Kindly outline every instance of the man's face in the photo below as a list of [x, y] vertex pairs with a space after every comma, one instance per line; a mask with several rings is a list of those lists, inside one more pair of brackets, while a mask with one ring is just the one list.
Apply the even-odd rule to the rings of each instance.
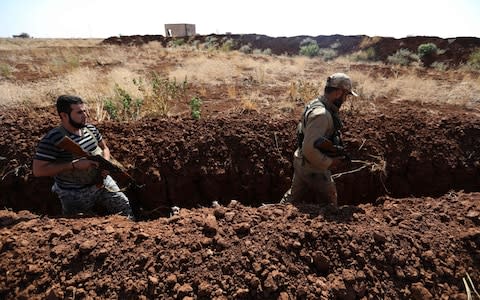
[[349, 92], [345, 90], [340, 89], [338, 90], [337, 91], [337, 98], [334, 99], [333, 103], [339, 110], [341, 106], [347, 98], [347, 97], [349, 94]]
[[72, 110], [68, 116], [69, 122], [72, 126], [78, 129], [85, 127], [87, 118], [87, 112], [84, 104], [72, 104], [71, 106]]

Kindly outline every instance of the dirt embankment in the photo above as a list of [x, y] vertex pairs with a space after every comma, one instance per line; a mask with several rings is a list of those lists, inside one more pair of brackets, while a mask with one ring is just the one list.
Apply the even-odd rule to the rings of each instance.
[[[376, 60], [386, 62], [388, 57], [400, 49], [408, 49], [413, 53], [417, 53], [419, 44], [434, 43], [440, 51], [433, 61], [442, 62], [451, 66], [458, 66], [467, 62], [470, 55], [480, 47], [480, 38], [472, 37], [454, 37], [446, 39], [437, 37], [419, 36], [409, 37], [397, 39], [389, 37], [370, 37], [363, 35], [354, 36], [332, 35], [328, 36], [322, 35], [317, 36], [271, 37], [265, 35], [249, 34], [240, 35], [236, 34], [226, 35], [217, 35], [213, 34], [204, 36], [200, 35], [183, 38], [188, 43], [198, 42], [203, 43], [214, 38], [217, 44], [222, 45], [225, 41], [230, 39], [234, 41], [233, 49], [238, 50], [244, 45], [248, 45], [253, 49], [270, 49], [273, 54], [279, 55], [283, 54], [296, 55], [299, 53], [300, 45], [304, 39], [309, 38], [315, 40], [320, 48], [330, 48], [336, 50], [339, 55], [346, 55], [370, 48], [374, 48]], [[159, 35], [134, 35], [130, 36], [111, 37], [104, 40], [103, 43], [108, 44], [138, 46], [153, 41], [159, 42], [165, 47], [176, 38]]]
[[[292, 173], [291, 157], [295, 147], [294, 133], [297, 120], [291, 117], [273, 118], [266, 114], [248, 113], [196, 120], [180, 118], [151, 119], [128, 123], [102, 123], [97, 125], [105, 135], [113, 153], [145, 188], [130, 198], [144, 205], [144, 213], [160, 208], [145, 216], [151, 220], [134, 222], [120, 216], [64, 218], [59, 216], [59, 203], [49, 190], [53, 180], [31, 177], [31, 162], [35, 146], [41, 136], [59, 121], [53, 111], [8, 111], [1, 115], [0, 128], [5, 136], [0, 141], [1, 160], [0, 205], [13, 210], [0, 210], [0, 299], [186, 299], [446, 299], [467, 299], [462, 279], [469, 273], [475, 283], [480, 282], [480, 127], [477, 114], [451, 106], [423, 106], [417, 103], [384, 103], [376, 101], [374, 114], [345, 112], [345, 142], [354, 160], [361, 161], [334, 172], [341, 172], [367, 166], [359, 171], [337, 178], [340, 202], [345, 205], [337, 212], [313, 205], [259, 205], [277, 202], [289, 186]], [[170, 215], [173, 204], [180, 207], [180, 213]], [[215, 200], [221, 205], [210, 207]]]
[[[126, 165], [129, 171], [144, 188], [129, 196], [147, 210], [159, 208], [156, 212], [161, 212], [163, 207], [168, 211], [171, 206], [187, 207], [208, 206], [213, 200], [224, 204], [233, 199], [239, 199], [243, 204], [257, 206], [263, 203], [276, 203], [289, 187], [293, 170], [291, 161], [295, 145], [296, 118], [288, 117], [273, 119], [257, 112], [198, 120], [176, 118], [143, 120], [139, 122], [97, 124], [104, 134], [116, 158]], [[439, 196], [451, 190], [479, 191], [480, 182], [480, 128], [477, 115], [451, 107], [441, 106], [424, 108], [415, 103], [383, 104], [379, 102], [375, 105], [380, 111], [374, 115], [345, 112], [344, 140], [354, 162], [333, 172], [338, 173], [361, 169], [351, 174], [343, 175], [336, 179], [340, 204], [354, 204], [371, 202], [383, 194], [394, 197], [419, 196]], [[0, 143], [0, 150], [5, 159], [0, 161], [0, 166], [4, 173], [1, 183], [0, 204], [17, 210], [27, 209], [40, 213], [59, 214], [58, 202], [50, 191], [51, 179], [31, 177], [31, 161], [35, 146], [41, 136], [58, 123], [54, 112], [39, 111], [34, 115], [6, 114], [0, 125], [5, 137]]]

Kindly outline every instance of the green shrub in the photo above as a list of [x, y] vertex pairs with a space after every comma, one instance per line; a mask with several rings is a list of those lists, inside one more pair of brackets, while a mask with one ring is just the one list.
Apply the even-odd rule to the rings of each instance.
[[319, 55], [320, 49], [318, 45], [316, 44], [311, 44], [300, 47], [300, 51], [299, 54], [305, 56], [312, 57], [310, 58], [315, 57]]
[[410, 51], [410, 50], [402, 48], [402, 49], [397, 50], [394, 54], [387, 57], [387, 62], [391, 64], [406, 66], [410, 65], [412, 62], [416, 62], [419, 60], [418, 56]]
[[300, 44], [300, 47], [299, 54], [303, 56], [307, 56], [311, 58], [319, 55], [320, 49], [316, 41], [310, 38], [305, 38], [307, 39], [302, 40]]
[[186, 77], [182, 83], [177, 83], [175, 77], [172, 81], [168, 78], [162, 78], [156, 73], [152, 73], [151, 84], [152, 93], [148, 99], [153, 104], [155, 108], [155, 112], [164, 115], [168, 112], [169, 106], [169, 102], [179, 97], [184, 97], [188, 88], [187, 78]]
[[240, 47], [239, 51], [243, 53], [248, 54], [252, 53], [252, 49], [250, 44], [246, 44], [248, 45], [244, 45]]
[[435, 69], [441, 71], [446, 71], [448, 68], [447, 64], [446, 64], [443, 62], [433, 62], [431, 66]]
[[338, 56], [338, 52], [334, 49], [328, 48], [320, 48], [319, 51], [318, 56], [319, 56], [325, 61], [327, 61], [332, 60]]
[[173, 39], [168, 42], [168, 46], [171, 47], [177, 47], [181, 46], [185, 44], [185, 40], [181, 38], [180, 39], [176, 38]]
[[6, 78], [7, 78], [11, 75], [12, 71], [12, 69], [10, 65], [3, 63], [1, 64], [0, 65], [0, 75]]
[[369, 48], [363, 50], [356, 53], [352, 55], [353, 60], [358, 61], [375, 61], [376, 59], [376, 53], [374, 48], [373, 47], [369, 47]]
[[230, 38], [224, 41], [221, 47], [221, 50], [226, 52], [230, 51], [234, 48], [235, 44], [234, 40]]
[[206, 36], [205, 43], [203, 45], [205, 49], [210, 50], [216, 49], [218, 48], [218, 44], [217, 39], [215, 36], [208, 36], [207, 38]]
[[471, 53], [467, 62], [467, 65], [474, 69], [479, 70], [480, 70], [480, 49], [478, 49]]
[[[134, 120], [138, 118], [140, 114], [141, 107], [143, 103], [143, 99], [133, 99], [127, 91], [122, 88], [117, 84], [115, 84], [114, 89], [118, 101], [121, 105], [120, 110], [120, 114], [123, 120]], [[117, 109], [118, 112], [118, 106]]]
[[266, 55], [271, 56], [272, 54], [272, 50], [269, 48], [267, 48], [263, 50], [263, 54]]
[[106, 99], [104, 103], [104, 108], [111, 120], [118, 120], [118, 110], [117, 106], [112, 99]]
[[201, 112], [202, 100], [198, 97], [193, 97], [190, 102], [189, 104], [190, 106], [192, 119], [199, 120], [201, 116]]
[[432, 56], [437, 54], [438, 53], [438, 49], [436, 45], [432, 43], [427, 43], [419, 45], [417, 50], [418, 54], [421, 59], [427, 56]]

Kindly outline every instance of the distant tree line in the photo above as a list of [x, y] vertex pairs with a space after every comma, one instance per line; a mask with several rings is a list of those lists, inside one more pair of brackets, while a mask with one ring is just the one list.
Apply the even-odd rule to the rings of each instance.
[[13, 38], [31, 38], [31, 36], [27, 33], [24, 32], [18, 35], [13, 35]]

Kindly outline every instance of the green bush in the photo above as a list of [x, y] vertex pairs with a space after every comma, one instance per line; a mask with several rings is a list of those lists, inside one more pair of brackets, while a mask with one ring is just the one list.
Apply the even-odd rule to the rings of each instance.
[[337, 57], [338, 56], [338, 52], [334, 49], [328, 48], [320, 48], [319, 51], [318, 56], [320, 56], [324, 61], [328, 61], [333, 59]]
[[448, 65], [443, 62], [433, 62], [431, 66], [432, 67], [437, 70], [442, 71], [446, 71], [448, 69]]
[[10, 65], [2, 63], [1, 65], [0, 63], [0, 76], [7, 78], [11, 75], [12, 71], [12, 69]]
[[216, 37], [214, 36], [208, 36], [207, 38], [206, 36], [205, 43], [203, 45], [205, 49], [210, 50], [217, 49], [218, 47], [218, 42]]
[[243, 53], [248, 54], [252, 53], [252, 48], [250, 44], [246, 44], [248, 45], [244, 45], [240, 47], [239, 51]]
[[432, 43], [427, 43], [419, 45], [417, 51], [420, 58], [422, 58], [428, 56], [436, 55], [438, 53], [438, 49], [436, 45]]
[[471, 53], [467, 62], [467, 65], [474, 69], [479, 70], [480, 70], [480, 49], [478, 49]]
[[266, 55], [271, 56], [272, 54], [272, 50], [269, 48], [267, 48], [263, 50], [263, 54]]
[[305, 38], [307, 39], [302, 40], [300, 44], [300, 48], [299, 53], [301, 55], [311, 57], [309, 58], [315, 57], [319, 55], [320, 49], [316, 41], [310, 38]]
[[[141, 107], [143, 103], [143, 99], [133, 99], [128, 92], [117, 84], [115, 84], [114, 89], [116, 96], [116, 98], [120, 104], [120, 114], [124, 120], [134, 120], [138, 118], [140, 114]], [[117, 109], [118, 112], [118, 106]]]
[[199, 120], [201, 116], [201, 112], [202, 100], [198, 97], [193, 97], [190, 102], [191, 115], [193, 119], [198, 120]]
[[181, 38], [179, 39], [176, 38], [170, 41], [172, 43], [170, 44], [174, 46], [172, 47], [177, 47], [181, 46], [185, 44], [185, 40]]
[[226, 52], [230, 51], [234, 48], [235, 44], [234, 40], [230, 38], [224, 41], [221, 47], [221, 50]]
[[412, 62], [416, 62], [419, 60], [418, 56], [410, 51], [410, 50], [402, 48], [402, 49], [397, 50], [394, 54], [387, 57], [387, 62], [391, 64], [406, 66], [410, 65]]
[[374, 48], [372, 47], [368, 47], [370, 48], [365, 49], [354, 54], [352, 57], [355, 61], [375, 61], [376, 59], [376, 53]]
[[111, 120], [118, 120], [118, 110], [117, 106], [112, 99], [106, 99], [104, 103], [104, 108]]

